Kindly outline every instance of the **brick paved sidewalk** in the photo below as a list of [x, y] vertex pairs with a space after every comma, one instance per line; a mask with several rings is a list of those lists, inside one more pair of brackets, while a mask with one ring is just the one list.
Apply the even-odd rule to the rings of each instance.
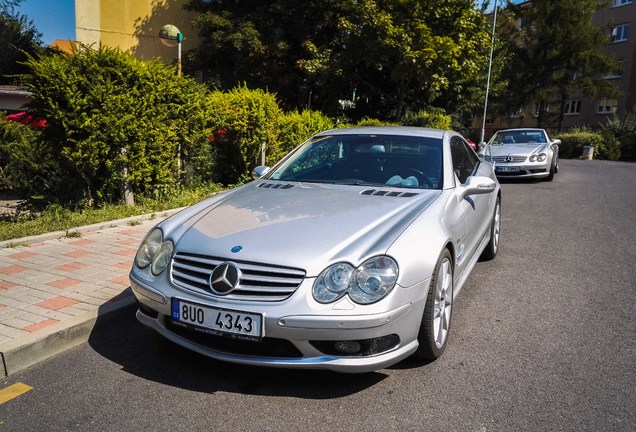
[[12, 353], [22, 350], [28, 345], [34, 345], [55, 333], [64, 339], [64, 331], [71, 327], [93, 320], [103, 311], [115, 309], [131, 304], [134, 300], [129, 287], [128, 275], [137, 249], [146, 233], [158, 222], [174, 211], [170, 211], [157, 218], [139, 217], [77, 229], [81, 237], [71, 238], [57, 238], [61, 234], [14, 240], [16, 244], [26, 240], [27, 244], [22, 246], [0, 248], [0, 350], [6, 374], [14, 372], [55, 353], [55, 347], [48, 347], [50, 354], [45, 352], [22, 355], [17, 363], [11, 357]]

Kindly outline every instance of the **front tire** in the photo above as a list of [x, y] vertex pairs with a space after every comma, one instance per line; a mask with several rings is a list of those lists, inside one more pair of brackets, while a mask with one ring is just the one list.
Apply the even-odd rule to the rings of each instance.
[[499, 197], [497, 197], [493, 218], [491, 223], [490, 232], [490, 240], [486, 247], [483, 251], [479, 260], [486, 261], [494, 259], [497, 254], [499, 246], [500, 233], [501, 227], [501, 201]]
[[432, 277], [418, 336], [419, 347], [415, 354], [418, 358], [425, 360], [434, 360], [440, 357], [446, 348], [450, 329], [453, 298], [453, 265], [450, 251], [446, 248], [439, 258]]

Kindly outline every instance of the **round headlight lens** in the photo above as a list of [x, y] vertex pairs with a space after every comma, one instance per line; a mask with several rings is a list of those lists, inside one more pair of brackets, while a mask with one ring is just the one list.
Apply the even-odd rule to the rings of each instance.
[[530, 162], [535, 162], [537, 159], [537, 155], [534, 155], [534, 154], [530, 156], [529, 159]]
[[316, 300], [321, 303], [328, 303], [336, 300], [344, 295], [349, 287], [354, 268], [350, 265], [346, 263], [337, 263], [328, 268], [319, 275], [313, 287], [313, 295]]
[[546, 160], [547, 159], [547, 155], [545, 153], [541, 153], [537, 155], [537, 160], [538, 162], [542, 162]]
[[368, 304], [373, 303], [383, 298], [392, 290], [396, 283], [398, 275], [398, 267], [396, 262], [390, 257], [383, 256], [379, 257], [375, 257], [365, 262], [359, 267], [356, 270], [354, 277], [355, 282], [348, 293], [353, 301], [360, 304]]
[[148, 266], [153, 260], [155, 256], [161, 245], [162, 239], [162, 233], [160, 229], [156, 229], [148, 234], [140, 246], [138, 250], [136, 255], [135, 260], [136, 265], [140, 268], [144, 268]]
[[151, 269], [152, 274], [156, 276], [160, 274], [168, 265], [170, 261], [172, 255], [173, 249], [173, 243], [170, 241], [164, 241], [161, 245], [152, 262]]

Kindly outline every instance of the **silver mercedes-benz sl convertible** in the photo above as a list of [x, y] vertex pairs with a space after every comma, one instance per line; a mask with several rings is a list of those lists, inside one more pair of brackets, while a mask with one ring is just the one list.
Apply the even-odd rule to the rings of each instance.
[[258, 167], [253, 171], [254, 181], [212, 197], [161, 222], [146, 236], [138, 251], [129, 278], [138, 303], [137, 319], [175, 343], [221, 361], [276, 367], [328, 369], [341, 372], [366, 372], [388, 367], [411, 355], [430, 360], [440, 357], [448, 342], [453, 302], [479, 258], [492, 259], [498, 252], [501, 221], [501, 192], [491, 163], [481, 160], [458, 132], [402, 127], [367, 127], [324, 131], [301, 144], [274, 167]]

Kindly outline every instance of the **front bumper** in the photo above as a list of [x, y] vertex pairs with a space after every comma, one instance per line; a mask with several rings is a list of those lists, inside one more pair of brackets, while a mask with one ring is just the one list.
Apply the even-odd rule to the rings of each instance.
[[495, 168], [495, 173], [497, 177], [504, 178], [516, 178], [533, 177], [537, 178], [548, 177], [550, 170], [550, 164], [510, 164], [496, 163]]
[[[184, 328], [171, 320], [170, 297], [140, 281], [131, 273], [131, 287], [140, 307], [136, 315], [139, 321], [173, 342], [188, 349], [218, 360], [242, 364], [273, 367], [309, 369], [326, 369], [339, 372], [355, 373], [368, 372], [384, 368], [401, 361], [415, 352], [418, 346], [417, 338], [425, 304], [430, 278], [409, 288], [395, 287], [400, 304], [393, 304], [387, 311], [376, 310], [372, 313], [362, 313], [364, 309], [359, 307], [348, 310], [334, 310], [326, 314], [318, 314], [303, 297], [301, 289], [284, 304], [232, 304], [233, 309], [244, 309], [263, 314], [263, 338], [260, 342], [244, 341], [201, 333], [194, 328]], [[370, 355], [335, 354], [334, 343], [343, 341], [359, 341], [378, 350]], [[203, 303], [201, 298], [180, 290], [172, 294], [183, 300]]]

